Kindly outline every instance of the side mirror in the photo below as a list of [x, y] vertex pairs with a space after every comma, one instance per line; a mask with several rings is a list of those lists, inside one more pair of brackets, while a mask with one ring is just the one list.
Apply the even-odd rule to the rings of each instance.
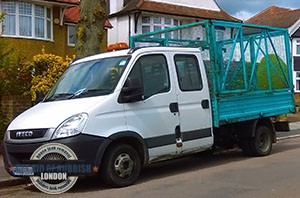
[[133, 102], [142, 101], [144, 98], [143, 88], [140, 79], [136, 78], [131, 78], [129, 76], [125, 83], [124, 87], [123, 87], [119, 98], [119, 102], [122, 103], [129, 103]]

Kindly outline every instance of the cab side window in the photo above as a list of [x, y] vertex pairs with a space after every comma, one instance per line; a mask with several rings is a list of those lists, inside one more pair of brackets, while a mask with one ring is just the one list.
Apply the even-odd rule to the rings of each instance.
[[130, 78], [134, 78], [140, 80], [138, 81], [142, 82], [144, 94], [144, 99], [148, 98], [153, 95], [169, 91], [170, 87], [170, 82], [168, 72], [167, 62], [165, 56], [163, 55], [158, 54], [154, 55], [147, 55], [140, 57], [136, 63], [135, 64], [130, 74]]
[[176, 67], [177, 74], [179, 82], [179, 86], [181, 91], [192, 91], [201, 90], [203, 86], [199, 67], [198, 61], [196, 56], [192, 55], [175, 55], [174, 59]]

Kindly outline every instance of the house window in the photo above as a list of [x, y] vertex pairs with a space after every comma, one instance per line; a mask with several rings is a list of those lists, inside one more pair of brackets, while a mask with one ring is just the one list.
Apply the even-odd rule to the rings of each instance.
[[5, 12], [5, 19], [3, 23], [4, 29], [3, 34], [8, 35], [15, 35], [16, 33], [16, 24], [15, 26], [16, 20], [16, 3], [14, 2], [2, 2], [2, 11]]
[[300, 39], [296, 39], [295, 44], [295, 50], [294, 55], [296, 56], [300, 56]]
[[216, 26], [215, 28], [216, 36], [216, 40], [219, 41], [224, 40], [225, 28], [224, 27], [220, 27]]
[[74, 25], [68, 25], [68, 45], [71, 46], [75, 46], [76, 40], [76, 26]]
[[296, 72], [296, 76], [295, 81], [296, 79], [296, 84], [295, 89], [296, 87], [296, 92], [299, 92], [300, 90], [300, 72]]
[[33, 3], [18, 1], [1, 1], [1, 10], [5, 13], [5, 17], [3, 21], [3, 35], [11, 36], [36, 38], [41, 39], [52, 39], [52, 27], [51, 23], [52, 19], [51, 9], [41, 5], [31, 4]]
[[32, 15], [32, 5], [30, 3], [20, 2], [19, 5], [19, 32], [20, 36], [31, 36], [32, 34], [32, 19], [31, 21]]
[[[141, 29], [141, 33], [145, 33], [155, 31], [161, 30], [161, 29], [173, 27], [178, 26], [180, 25], [180, 21], [176, 19], [173, 19], [169, 17], [150, 16], [142, 16], [141, 23], [142, 21]], [[173, 31], [171, 34], [171, 38], [179, 38], [180, 36], [180, 35], [179, 31]], [[160, 34], [158, 35], [154, 35], [154, 37], [159, 38], [160, 38], [164, 35], [160, 35]]]
[[224, 40], [224, 30], [216, 30], [216, 40], [219, 41]]

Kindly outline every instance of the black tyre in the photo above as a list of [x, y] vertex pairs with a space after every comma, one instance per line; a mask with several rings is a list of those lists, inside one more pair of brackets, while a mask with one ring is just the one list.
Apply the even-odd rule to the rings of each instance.
[[119, 145], [115, 145], [108, 149], [104, 158], [102, 171], [100, 170], [101, 175], [104, 180], [104, 182], [113, 187], [123, 187], [128, 186], [134, 183], [137, 179], [140, 173], [141, 169], [141, 162], [140, 157], [136, 150], [132, 146], [125, 144], [121, 144]]
[[250, 147], [251, 153], [255, 156], [264, 156], [269, 155], [272, 149], [272, 145], [273, 141], [272, 140], [272, 131], [266, 126], [260, 125], [262, 126], [257, 126], [255, 136], [250, 142]]
[[242, 139], [244, 140], [240, 140], [239, 145], [240, 149], [241, 148], [245, 155], [251, 156], [253, 155], [250, 147], [250, 141], [252, 140], [246, 139]]

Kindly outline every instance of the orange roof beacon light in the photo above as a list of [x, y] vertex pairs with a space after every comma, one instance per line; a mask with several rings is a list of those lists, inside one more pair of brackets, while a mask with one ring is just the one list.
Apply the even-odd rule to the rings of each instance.
[[127, 43], [123, 42], [121, 42], [117, 43], [108, 45], [107, 50], [108, 51], [114, 51], [124, 49], [128, 49], [129, 47]]

